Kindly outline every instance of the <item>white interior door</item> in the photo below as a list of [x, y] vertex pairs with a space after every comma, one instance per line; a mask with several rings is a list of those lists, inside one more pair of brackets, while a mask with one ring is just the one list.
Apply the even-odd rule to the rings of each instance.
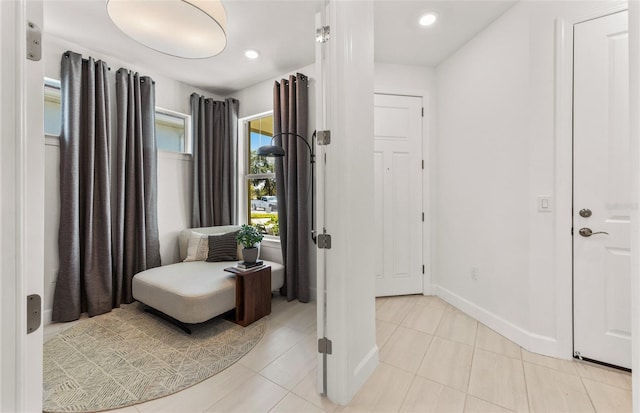
[[628, 13], [625, 11], [574, 25], [574, 203], [574, 350], [577, 356], [631, 369], [630, 209], [634, 207], [631, 197], [631, 167], [629, 129]]
[[387, 95], [376, 94], [374, 101], [374, 182], [375, 188], [374, 209], [376, 236], [376, 249], [374, 253], [376, 284], [376, 296], [384, 296], [423, 293], [422, 234], [423, 221], [422, 198], [422, 99], [418, 97]]

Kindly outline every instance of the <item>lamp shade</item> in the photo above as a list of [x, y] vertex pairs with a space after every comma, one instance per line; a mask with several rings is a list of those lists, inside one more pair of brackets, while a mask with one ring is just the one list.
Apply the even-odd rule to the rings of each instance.
[[282, 157], [286, 154], [283, 148], [279, 146], [265, 145], [267, 146], [262, 146], [257, 149], [257, 156], [274, 157]]
[[111, 19], [118, 28], [134, 40], [154, 50], [173, 56], [185, 58], [205, 58], [214, 56], [223, 51], [227, 44], [226, 33], [227, 18], [225, 10], [220, 0], [107, 0], [107, 11]]

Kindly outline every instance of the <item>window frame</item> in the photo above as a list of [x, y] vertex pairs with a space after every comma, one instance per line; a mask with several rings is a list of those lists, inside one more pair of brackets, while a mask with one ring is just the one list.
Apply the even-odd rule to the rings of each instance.
[[[60, 118], [62, 113], [61, 100], [61, 81], [52, 78], [44, 77], [43, 88], [43, 108], [46, 101], [49, 99], [60, 104], [60, 108], [59, 114]], [[43, 124], [43, 129], [45, 137], [54, 138], [59, 138], [62, 131], [61, 128], [57, 134], [48, 132], [45, 129]]]
[[[191, 130], [191, 115], [156, 106], [155, 109], [155, 114], [161, 113], [160, 114], [177, 118], [184, 120], [185, 128], [184, 146], [183, 151], [173, 151], [162, 149], [157, 149], [158, 153], [165, 153], [184, 154], [193, 155], [193, 138]], [[154, 121], [154, 127], [156, 122]]]
[[[250, 200], [248, 190], [248, 181], [254, 179], [263, 179], [276, 178], [275, 170], [273, 173], [253, 174], [249, 174], [250, 139], [249, 136], [249, 123], [254, 120], [269, 116], [273, 116], [273, 110], [267, 111], [244, 117], [238, 120], [239, 137], [238, 142], [238, 214], [239, 224], [249, 224], [251, 211], [250, 206]], [[265, 234], [263, 242], [265, 241], [280, 242], [280, 236]]]

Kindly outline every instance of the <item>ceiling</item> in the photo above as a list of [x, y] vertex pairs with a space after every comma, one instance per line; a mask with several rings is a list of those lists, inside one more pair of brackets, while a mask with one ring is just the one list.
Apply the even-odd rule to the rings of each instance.
[[[228, 41], [226, 49], [217, 56], [205, 59], [182, 59], [163, 54], [140, 45], [118, 30], [108, 17], [105, 0], [44, 0], [44, 29], [47, 33], [95, 51], [141, 67], [153, 67], [158, 73], [219, 95], [224, 96], [262, 81], [275, 78], [283, 73], [311, 64], [315, 58], [315, 15], [320, 9], [321, 0], [222, 0], [228, 15]], [[381, 62], [425, 66], [435, 66], [455, 51], [514, 4], [515, 0], [490, 1], [480, 0], [469, 1], [375, 0], [375, 60]], [[417, 18], [426, 11], [436, 11], [440, 20], [430, 28], [419, 27]], [[244, 58], [244, 50], [251, 48], [260, 51], [260, 57], [254, 61]]]
[[[416, 0], [388, 0], [375, 2], [374, 33], [375, 60], [378, 62], [435, 67], [452, 54], [516, 3], [516, 0], [495, 0], [491, 1], [477, 0], [420, 1]], [[423, 27], [418, 24], [418, 18], [428, 12], [435, 12], [439, 18], [433, 26]]]

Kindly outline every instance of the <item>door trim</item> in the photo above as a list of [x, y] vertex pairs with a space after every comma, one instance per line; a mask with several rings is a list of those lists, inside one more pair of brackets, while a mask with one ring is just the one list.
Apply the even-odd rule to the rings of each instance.
[[43, 295], [44, 247], [42, 242], [44, 229], [44, 169], [43, 94], [44, 62], [27, 60], [25, 53], [27, 18], [42, 30], [43, 8], [41, 1], [17, 0], [6, 7], [2, 5], [2, 20], [11, 19], [15, 23], [3, 31], [3, 51], [13, 58], [11, 63], [3, 64], [2, 80], [13, 81], [7, 91], [3, 87], [2, 107], [14, 107], [16, 112], [2, 111], [2, 137], [0, 143], [2, 147], [2, 197], [1, 220], [7, 227], [2, 229], [2, 242], [10, 246], [12, 250], [0, 252], [3, 279], [1, 291], [4, 305], [0, 312], [3, 328], [0, 334], [0, 346], [3, 368], [0, 377], [0, 409], [12, 411], [42, 411], [42, 361], [43, 327], [27, 335], [27, 318], [26, 299], [29, 294]]
[[[555, 111], [556, 118], [554, 127], [555, 137], [555, 191], [554, 195], [556, 202], [554, 217], [556, 222], [554, 239], [556, 255], [555, 261], [557, 324], [556, 329], [557, 349], [546, 354], [555, 354], [559, 357], [569, 359], [573, 357], [573, 238], [571, 234], [573, 202], [573, 37], [573, 25], [597, 18], [627, 10], [628, 6], [625, 2], [605, 7], [595, 7], [591, 12], [569, 18], [556, 20]], [[635, 294], [632, 298], [632, 309], [638, 298]], [[638, 159], [634, 158], [631, 162], [636, 163]]]
[[423, 276], [423, 284], [422, 291], [423, 295], [436, 295], [436, 287], [433, 282], [432, 274], [436, 264], [435, 262], [436, 256], [433, 251], [433, 246], [435, 245], [434, 230], [436, 221], [435, 221], [433, 201], [436, 198], [432, 192], [436, 186], [432, 181], [435, 176], [435, 158], [433, 149], [433, 122], [429, 122], [433, 118], [432, 113], [434, 107], [431, 92], [425, 89], [395, 89], [374, 87], [374, 94], [413, 97], [421, 98], [424, 111], [424, 115], [422, 118], [422, 158], [425, 163], [425, 167], [422, 178], [422, 208], [425, 214], [425, 221], [422, 228], [423, 248], [422, 255], [425, 268]]

